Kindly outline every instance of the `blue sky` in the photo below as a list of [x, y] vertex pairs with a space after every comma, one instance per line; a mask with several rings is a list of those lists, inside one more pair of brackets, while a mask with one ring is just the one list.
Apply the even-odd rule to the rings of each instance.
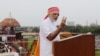
[[92, 23], [96, 23], [96, 19], [97, 21], [97, 22], [100, 26], [100, 3], [99, 3], [100, 1], [98, 0], [0, 0], [0, 21], [1, 21], [9, 16], [10, 11], [11, 12], [13, 17], [14, 18], [23, 26], [39, 26], [40, 24], [40, 23], [43, 19], [47, 13], [47, 9], [50, 7], [54, 6], [58, 6], [60, 9], [60, 15], [58, 20], [57, 23], [59, 26], [62, 17], [65, 16], [67, 17], [67, 21], [74, 21], [76, 25], [77, 24], [86, 25], [88, 21], [88, 24]]

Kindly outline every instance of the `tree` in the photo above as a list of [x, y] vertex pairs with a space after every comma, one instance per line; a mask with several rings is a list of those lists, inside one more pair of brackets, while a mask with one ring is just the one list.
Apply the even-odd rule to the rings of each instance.
[[32, 31], [33, 32], [39, 32], [39, 27], [34, 27]]

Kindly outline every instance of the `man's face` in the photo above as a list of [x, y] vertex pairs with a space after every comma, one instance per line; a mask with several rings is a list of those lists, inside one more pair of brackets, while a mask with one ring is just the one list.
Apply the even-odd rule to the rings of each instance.
[[58, 19], [59, 13], [52, 12], [51, 14], [50, 12], [50, 17], [55, 21]]

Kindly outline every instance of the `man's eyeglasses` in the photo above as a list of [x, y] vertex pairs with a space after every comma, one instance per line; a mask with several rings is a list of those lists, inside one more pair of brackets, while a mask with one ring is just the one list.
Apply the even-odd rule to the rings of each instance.
[[59, 13], [53, 13], [53, 15], [58, 15], [59, 17]]

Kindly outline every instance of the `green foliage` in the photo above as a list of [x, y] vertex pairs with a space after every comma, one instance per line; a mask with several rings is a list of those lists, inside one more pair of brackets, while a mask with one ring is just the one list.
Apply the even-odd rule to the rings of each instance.
[[100, 34], [100, 27], [94, 26], [83, 26], [77, 25], [79, 26], [65, 26], [65, 27], [62, 31], [64, 32], [69, 31], [67, 32], [79, 33], [84, 33], [91, 32], [95, 34]]
[[32, 31], [35, 32], [39, 32], [39, 27], [34, 27]]

